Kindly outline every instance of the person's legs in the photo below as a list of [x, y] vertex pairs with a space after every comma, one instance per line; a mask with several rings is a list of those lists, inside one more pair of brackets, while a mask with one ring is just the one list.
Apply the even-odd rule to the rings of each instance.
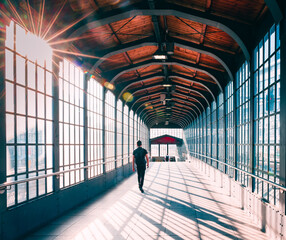
[[137, 167], [138, 179], [139, 188], [141, 192], [144, 192], [142, 188], [144, 183], [145, 168], [139, 167]]
[[141, 188], [143, 188], [144, 180], [145, 173], [145, 169], [144, 167], [141, 171], [140, 184]]

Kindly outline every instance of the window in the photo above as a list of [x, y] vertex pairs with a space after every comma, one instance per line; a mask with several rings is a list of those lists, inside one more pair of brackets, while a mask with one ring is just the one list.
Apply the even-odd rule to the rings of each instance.
[[91, 178], [95, 177], [103, 173], [103, 88], [100, 83], [98, 83], [95, 79], [91, 78], [88, 80], [87, 93], [87, 112], [88, 144], [88, 155], [87, 159], [88, 161], [88, 165], [93, 167], [89, 167], [88, 177]]
[[123, 164], [127, 164], [129, 161], [128, 155], [129, 155], [129, 121], [129, 109], [127, 105], [125, 105], [123, 111]]
[[[83, 71], [65, 59], [60, 63], [59, 67], [59, 142], [59, 152], [60, 156], [59, 161], [60, 171], [82, 167], [84, 166], [84, 96], [84, 92], [83, 88], [84, 84], [84, 75]], [[60, 186], [61, 188], [69, 186], [84, 180], [84, 169], [68, 172], [67, 172], [60, 176]]]
[[[279, 25], [273, 25], [268, 33], [267, 32], [254, 51], [255, 58], [254, 67], [255, 84], [254, 93], [254, 166], [255, 174], [259, 176], [277, 183], [279, 183], [280, 151], [280, 67], [280, 50]], [[278, 204], [279, 196], [279, 192], [270, 185], [261, 183], [258, 179], [255, 183], [255, 190], [259, 195], [274, 204]]]
[[121, 100], [118, 100], [117, 103], [117, 134], [117, 151], [116, 155], [117, 163], [117, 167], [123, 166], [122, 165], [122, 159], [123, 155], [122, 154], [123, 146], [122, 139], [123, 119], [123, 105]]
[[129, 155], [132, 156], [134, 149], [134, 143], [133, 145], [134, 137], [134, 128], [133, 130], [134, 124], [134, 114], [132, 110], [130, 110], [129, 117]]
[[[223, 93], [221, 93], [218, 97], [218, 132], [217, 136], [218, 140], [218, 152], [217, 156], [219, 161], [224, 162], [225, 160], [225, 147], [225, 137], [224, 124], [225, 120], [224, 113], [224, 104]], [[224, 170], [224, 165], [222, 164], [218, 164], [218, 168], [222, 171]]]
[[105, 98], [105, 158], [106, 164], [105, 164], [107, 172], [113, 170], [115, 167], [115, 116], [115, 98], [114, 94], [110, 91], [107, 91]]
[[[249, 172], [250, 170], [249, 152], [250, 146], [249, 138], [250, 112], [249, 110], [250, 94], [249, 80], [250, 76], [249, 71], [249, 67], [246, 61], [241, 67], [236, 74], [236, 96], [237, 100], [236, 102], [237, 122], [237, 126], [236, 130], [237, 136], [237, 167], [241, 169]], [[248, 186], [248, 177], [242, 173], [238, 173], [238, 180], [242, 182], [244, 185]]]
[[[52, 65], [52, 49], [40, 38], [26, 31], [21, 27], [12, 21], [6, 28], [5, 55], [5, 79], [6, 101], [6, 144], [7, 182], [39, 176], [52, 173], [53, 169], [53, 103], [54, 99], [53, 92]], [[52, 177], [48, 177], [26, 183], [18, 184], [7, 190], [7, 206], [10, 207], [48, 193], [53, 191], [53, 182]], [[45, 55], [41, 54], [44, 50]]]
[[[234, 129], [235, 131], [234, 124], [234, 99], [233, 82], [230, 82], [226, 87], [225, 91], [226, 101], [225, 99], [226, 117], [226, 163], [231, 164], [229, 165], [235, 166], [234, 159], [234, 149], [235, 145], [234, 140]], [[230, 176], [234, 177], [234, 169], [230, 168], [226, 168], [227, 172]]]

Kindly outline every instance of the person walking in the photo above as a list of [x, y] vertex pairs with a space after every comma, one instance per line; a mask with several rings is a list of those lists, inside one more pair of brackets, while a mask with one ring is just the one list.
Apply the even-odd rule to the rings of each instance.
[[[133, 162], [132, 160], [133, 173], [135, 170], [135, 162], [136, 164], [137, 172], [138, 176], [138, 180], [139, 188], [142, 193], [144, 193], [143, 187], [144, 181], [145, 172], [146, 168], [146, 161], [147, 159], [147, 168], [149, 168], [149, 164], [148, 151], [147, 153], [146, 149], [142, 148], [142, 142], [139, 140], [137, 143], [137, 150], [136, 148], [133, 152]], [[145, 159], [146, 157], [146, 160]]]

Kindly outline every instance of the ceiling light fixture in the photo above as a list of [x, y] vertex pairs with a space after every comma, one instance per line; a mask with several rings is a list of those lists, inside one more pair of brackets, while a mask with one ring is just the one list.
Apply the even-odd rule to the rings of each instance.
[[164, 52], [158, 49], [154, 54], [153, 57], [153, 59], [158, 60], [166, 60], [167, 59], [167, 55], [166, 52]]

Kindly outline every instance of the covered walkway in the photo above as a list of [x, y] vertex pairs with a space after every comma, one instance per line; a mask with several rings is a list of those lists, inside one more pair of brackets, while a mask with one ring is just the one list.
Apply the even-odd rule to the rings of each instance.
[[137, 187], [137, 180], [135, 174], [128, 178], [111, 190], [95, 199], [69, 212], [65, 215], [52, 222], [47, 226], [32, 234], [27, 239], [117, 239], [216, 239], [269, 239], [260, 230], [240, 208], [239, 203], [230, 198], [226, 192], [202, 173], [191, 163], [153, 163], [147, 173], [145, 183], [145, 194], [141, 194]]

